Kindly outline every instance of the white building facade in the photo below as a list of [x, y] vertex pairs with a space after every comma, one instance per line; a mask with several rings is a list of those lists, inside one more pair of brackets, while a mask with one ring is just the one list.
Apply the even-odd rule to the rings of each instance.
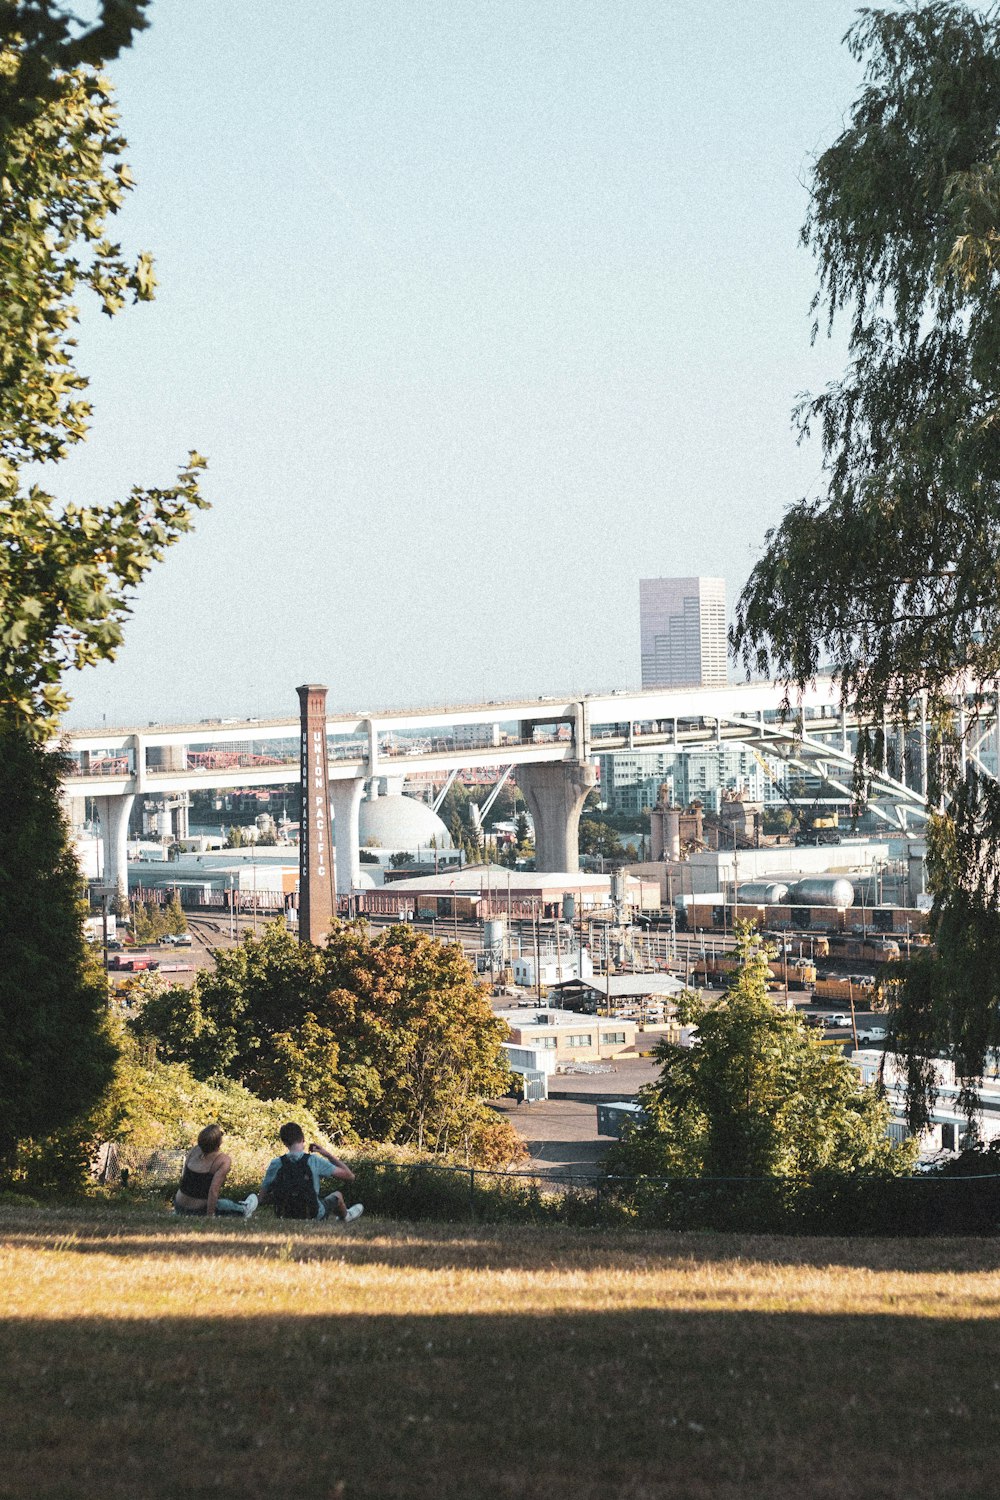
[[715, 750], [679, 751], [620, 751], [599, 756], [601, 800], [612, 814], [639, 815], [657, 805], [661, 785], [666, 784], [674, 805], [687, 806], [697, 798], [708, 811], [718, 813], [723, 791], [742, 791], [747, 801], [785, 805], [776, 776], [768, 775], [752, 751], [737, 745], [728, 745]]
[[[922, 1157], [960, 1151], [967, 1143], [969, 1123], [959, 1103], [961, 1080], [956, 1077], [954, 1063], [946, 1059], [934, 1059], [936, 1097], [930, 1111], [930, 1124], [918, 1140]], [[860, 1072], [864, 1083], [874, 1085], [881, 1076], [892, 1113], [889, 1134], [894, 1140], [903, 1141], [909, 1133], [906, 1121], [906, 1076], [900, 1061], [879, 1049], [856, 1049], [849, 1059]], [[1000, 1060], [993, 1058], [978, 1089], [980, 1106], [973, 1119], [973, 1133], [984, 1146], [1000, 1139]]]

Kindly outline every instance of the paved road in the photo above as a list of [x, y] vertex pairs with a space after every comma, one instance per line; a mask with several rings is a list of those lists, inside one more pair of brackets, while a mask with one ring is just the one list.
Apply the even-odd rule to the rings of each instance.
[[580, 1073], [556, 1074], [550, 1080], [549, 1100], [527, 1105], [504, 1099], [498, 1104], [525, 1141], [531, 1156], [531, 1167], [539, 1170], [586, 1173], [592, 1170], [611, 1143], [607, 1137], [598, 1137], [596, 1104], [601, 1101], [633, 1098], [642, 1085], [653, 1080], [658, 1072], [658, 1065], [650, 1059], [620, 1057], [607, 1073], [588, 1074]]
[[590, 1174], [610, 1142], [596, 1135], [596, 1109], [593, 1103], [551, 1098], [547, 1101], [530, 1105], [518, 1104], [511, 1100], [501, 1100], [494, 1106], [507, 1116], [525, 1142], [531, 1157], [528, 1169], [549, 1172]]

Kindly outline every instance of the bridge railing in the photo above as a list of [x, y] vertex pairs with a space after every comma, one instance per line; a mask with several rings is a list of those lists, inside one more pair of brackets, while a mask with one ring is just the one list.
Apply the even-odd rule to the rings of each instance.
[[70, 754], [65, 760], [63, 774], [69, 778], [75, 777], [92, 778], [98, 777], [119, 778], [132, 776], [134, 772], [130, 756], [92, 758], [88, 766], [83, 766], [79, 756]]

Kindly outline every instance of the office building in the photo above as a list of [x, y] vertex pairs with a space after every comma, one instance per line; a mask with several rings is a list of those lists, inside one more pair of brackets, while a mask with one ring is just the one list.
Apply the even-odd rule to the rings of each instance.
[[726, 600], [724, 578], [657, 578], [640, 580], [640, 618], [642, 683], [644, 687], [667, 686], [719, 686], [727, 683]]

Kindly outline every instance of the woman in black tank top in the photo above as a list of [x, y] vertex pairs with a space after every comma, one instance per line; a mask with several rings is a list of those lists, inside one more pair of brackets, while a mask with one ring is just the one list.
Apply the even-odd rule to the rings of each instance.
[[231, 1166], [231, 1158], [220, 1150], [223, 1133], [219, 1124], [207, 1125], [199, 1134], [197, 1145], [191, 1150], [185, 1160], [180, 1184], [174, 1198], [175, 1213], [207, 1216], [232, 1215], [248, 1218], [256, 1206], [255, 1194], [242, 1202], [220, 1197], [220, 1192]]

